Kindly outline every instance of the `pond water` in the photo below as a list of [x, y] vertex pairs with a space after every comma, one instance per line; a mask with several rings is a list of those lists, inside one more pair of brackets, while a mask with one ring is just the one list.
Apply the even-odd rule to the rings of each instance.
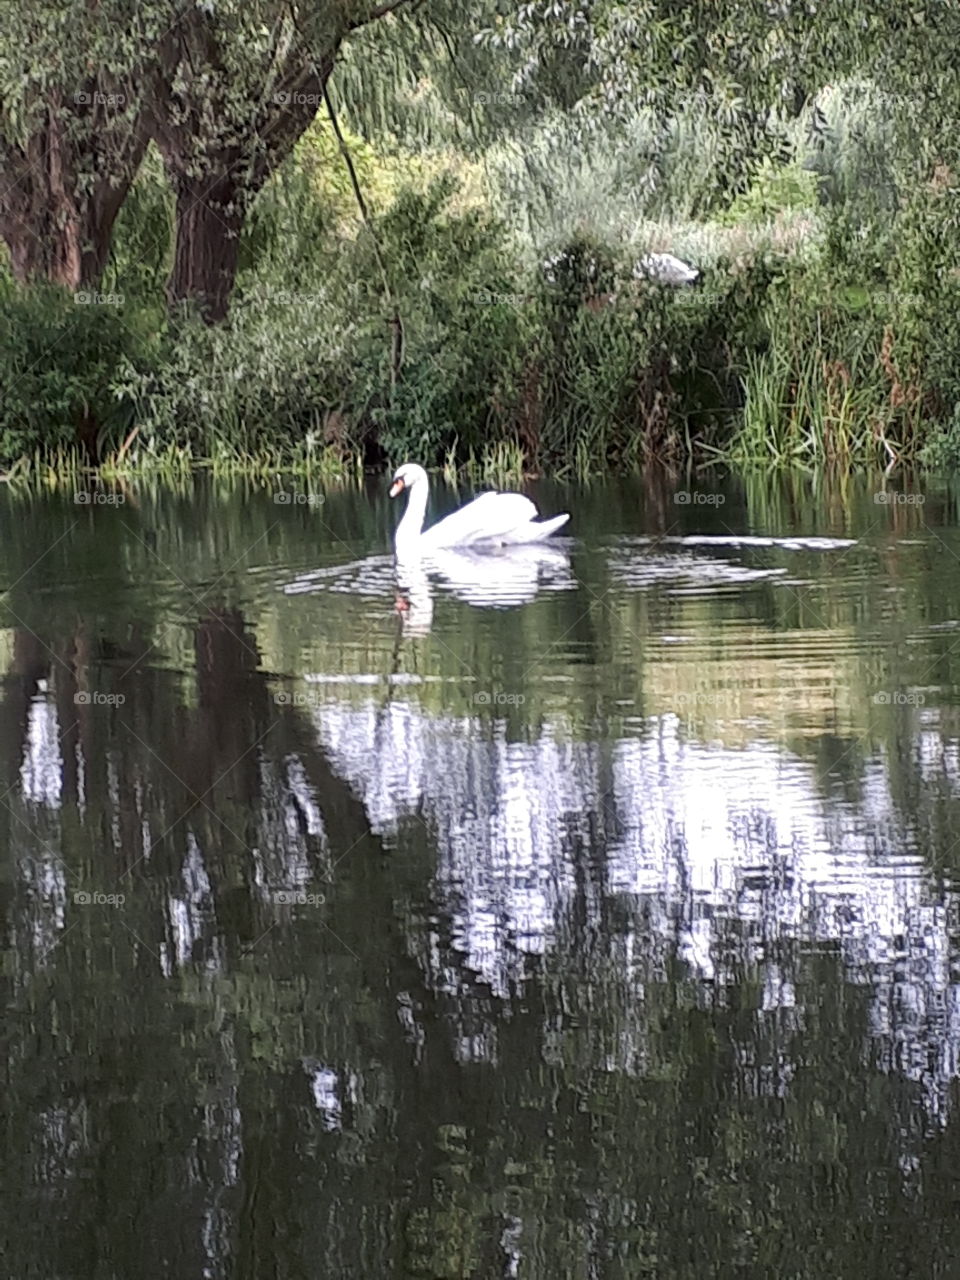
[[535, 487], [543, 511], [571, 510], [569, 533], [541, 552], [450, 558], [427, 571], [393, 566], [386, 488], [273, 492], [203, 483], [92, 496], [0, 494], [0, 767], [3, 1053], [0, 1237], [5, 1275], [60, 1280], [158, 1277], [847, 1277], [954, 1276], [960, 1239], [960, 538], [956, 495], [945, 483], [906, 493], [868, 478], [840, 485], [799, 477]]

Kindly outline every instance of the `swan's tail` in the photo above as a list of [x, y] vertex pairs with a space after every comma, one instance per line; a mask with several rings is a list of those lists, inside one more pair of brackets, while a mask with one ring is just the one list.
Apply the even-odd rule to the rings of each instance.
[[529, 522], [512, 531], [500, 540], [504, 545], [537, 543], [544, 540], [569, 520], [569, 514], [565, 513], [546, 520]]

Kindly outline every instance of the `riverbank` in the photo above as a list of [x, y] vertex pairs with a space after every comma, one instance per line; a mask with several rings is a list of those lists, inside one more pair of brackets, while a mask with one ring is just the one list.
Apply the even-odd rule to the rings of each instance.
[[[960, 456], [960, 290], [950, 236], [952, 175], [938, 164], [919, 182], [903, 162], [904, 142], [884, 134], [883, 102], [856, 85], [824, 94], [792, 123], [785, 158], [751, 163], [734, 191], [701, 191], [697, 165], [724, 162], [719, 133], [701, 121], [660, 158], [646, 189], [623, 168], [654, 126], [648, 120], [584, 158], [536, 133], [522, 157], [493, 147], [478, 160], [447, 145], [418, 158], [347, 135], [346, 144], [367, 197], [361, 218], [348, 191], [330, 187], [329, 133], [319, 121], [252, 209], [228, 317], [216, 326], [162, 304], [170, 238], [147, 233], [166, 226], [170, 198], [157, 158], [150, 151], [116, 226], [113, 255], [97, 291], [68, 292], [49, 285], [17, 286], [0, 274], [0, 467], [60, 471], [75, 463], [115, 471], [195, 468], [247, 472], [349, 472], [414, 457], [428, 465], [490, 478], [527, 473], [572, 477], [633, 473], [654, 463], [801, 463], [812, 466], [953, 465]], [[649, 278], [641, 264], [647, 252], [673, 253], [698, 271], [697, 283], [675, 288]], [[816, 144], [807, 135], [814, 110], [830, 125]]]

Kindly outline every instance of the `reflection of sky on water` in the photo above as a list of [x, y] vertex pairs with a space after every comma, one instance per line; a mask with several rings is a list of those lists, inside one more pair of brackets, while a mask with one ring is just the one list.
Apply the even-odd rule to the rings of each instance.
[[41, 692], [32, 699], [29, 707], [24, 756], [20, 772], [22, 792], [25, 800], [33, 804], [58, 807], [61, 795], [62, 761], [60, 746], [60, 730], [55, 706]]
[[[362, 798], [372, 830], [393, 845], [403, 821], [423, 820], [438, 848], [437, 881], [452, 923], [452, 943], [469, 968], [502, 997], [524, 973], [528, 957], [556, 948], [577, 895], [586, 893], [591, 918], [601, 895], [630, 905], [627, 923], [607, 945], [633, 992], [661, 978], [671, 955], [678, 954], [697, 983], [716, 987], [741, 982], [745, 963], [759, 969], [758, 1016], [803, 1010], [806, 997], [797, 974], [775, 945], [785, 939], [838, 952], [850, 982], [871, 988], [870, 1022], [879, 1062], [919, 1083], [931, 1115], [945, 1115], [947, 1082], [960, 1075], [960, 980], [949, 946], [960, 922], [956, 899], [936, 889], [911, 832], [904, 828], [893, 805], [884, 762], [876, 757], [862, 770], [857, 801], [822, 797], [812, 765], [763, 741], [738, 750], [685, 740], [673, 715], [643, 724], [644, 735], [603, 744], [564, 740], [561, 724], [546, 724], [533, 742], [507, 742], [503, 722], [426, 715], [419, 703], [398, 698], [385, 705], [330, 701], [314, 713], [318, 739], [335, 770]], [[23, 882], [30, 887], [33, 955], [37, 960], [55, 947], [65, 928], [67, 899], [78, 888], [52, 850], [58, 846], [63, 762], [56, 708], [41, 696], [31, 704], [20, 772], [21, 797], [37, 840], [20, 859]], [[310, 884], [331, 852], [324, 819], [301, 761], [293, 754], [278, 762], [262, 757], [252, 883], [263, 900]], [[216, 971], [225, 963], [204, 851], [192, 832], [184, 829], [179, 882], [168, 895], [160, 965], [167, 976], [191, 962]], [[960, 750], [927, 721], [914, 742], [917, 772], [925, 782], [960, 789]], [[463, 1061], [483, 1060], [495, 1051], [489, 1029], [470, 1028], [458, 1036], [457, 1055]], [[455, 992], [463, 975], [434, 949], [426, 960], [438, 985]], [[638, 1061], [638, 1045], [624, 1045], [621, 1065]], [[144, 814], [143, 850], [157, 837]], [[783, 1063], [774, 1088], [786, 1088], [791, 1068]], [[111, 794], [114, 826], [121, 797]]]
[[[742, 979], [744, 962], [760, 967], [758, 1015], [802, 1007], [805, 995], [774, 944], [787, 939], [840, 952], [849, 981], [873, 987], [871, 1022], [881, 1060], [923, 1085], [930, 1111], [943, 1115], [945, 1082], [957, 1075], [960, 1046], [960, 982], [950, 966], [950, 936], [957, 923], [957, 903], [938, 892], [911, 835], [898, 820], [881, 760], [864, 769], [858, 803], [822, 798], [813, 766], [764, 742], [736, 750], [684, 741], [672, 716], [648, 726], [648, 736], [618, 741], [608, 748], [564, 740], [549, 724], [532, 743], [506, 742], [502, 723], [480, 731], [472, 719], [430, 718], [413, 702], [393, 702], [386, 708], [329, 703], [316, 716], [323, 750], [363, 800], [373, 830], [392, 841], [402, 821], [418, 814], [433, 833], [439, 853], [438, 878], [453, 918], [453, 941], [468, 965], [501, 996], [524, 971], [524, 956], [550, 949], [582, 883], [583, 862], [592, 868], [605, 894], [638, 903], [638, 919], [627, 931], [637, 943], [621, 955], [637, 988], [656, 978], [675, 949], [699, 982], [725, 985]], [[923, 751], [932, 772], [957, 755], [953, 744], [938, 753], [929, 735]], [[730, 946], [730, 924], [739, 924], [739, 951]]]
[[[19, 858], [19, 872], [23, 883], [27, 886], [32, 908], [30, 916], [30, 944], [31, 960], [23, 965], [24, 969], [45, 964], [65, 928], [69, 886], [66, 865], [58, 853], [61, 837], [58, 808], [61, 804], [63, 767], [58, 718], [55, 706], [45, 695], [45, 682], [41, 682], [41, 690], [32, 698], [27, 711], [27, 722], [19, 773], [21, 797], [25, 804], [25, 814], [14, 816], [13, 835], [25, 838]], [[4, 797], [4, 804], [9, 807], [12, 789]]]

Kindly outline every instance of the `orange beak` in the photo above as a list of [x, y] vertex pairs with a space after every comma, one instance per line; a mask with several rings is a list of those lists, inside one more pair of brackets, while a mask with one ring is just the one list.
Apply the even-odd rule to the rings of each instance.
[[389, 495], [392, 499], [402, 492], [404, 488], [404, 482], [402, 478], [397, 478], [393, 483], [389, 491]]

